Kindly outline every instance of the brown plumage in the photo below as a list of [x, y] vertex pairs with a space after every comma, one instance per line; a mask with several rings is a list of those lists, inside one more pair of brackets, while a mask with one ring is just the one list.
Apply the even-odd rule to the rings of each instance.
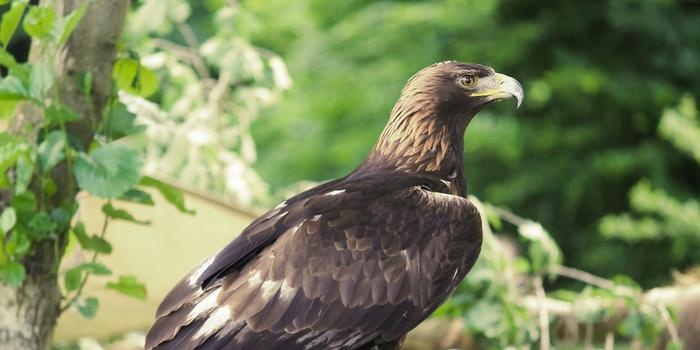
[[481, 220], [476, 208], [467, 199], [462, 163], [464, 130], [471, 119], [487, 103], [512, 96], [522, 100], [522, 90], [517, 82], [484, 66], [454, 62], [442, 62], [423, 69], [409, 80], [391, 114], [390, 120], [364, 163], [346, 177], [326, 183], [289, 199], [256, 220], [221, 251], [188, 274], [168, 295], [157, 310], [156, 319], [146, 338], [146, 349], [240, 349], [301, 350], [398, 349], [406, 333], [431, 314], [450, 294], [476, 261], [481, 246]]

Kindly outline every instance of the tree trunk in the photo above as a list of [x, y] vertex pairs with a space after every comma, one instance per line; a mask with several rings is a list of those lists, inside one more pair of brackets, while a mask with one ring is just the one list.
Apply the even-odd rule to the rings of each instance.
[[[53, 264], [57, 261], [52, 241], [42, 241], [36, 248], [36, 253], [30, 258], [25, 261], [27, 276], [21, 288], [12, 288], [0, 283], [0, 349], [22, 349], [33, 350], [48, 349], [53, 329], [59, 314], [59, 308], [61, 297]], [[41, 256], [41, 252], [49, 254]]]
[[[112, 92], [112, 69], [117, 54], [116, 43], [121, 34], [130, 0], [100, 0], [91, 2], [86, 12], [71, 38], [54, 59], [55, 92], [60, 101], [70, 107], [80, 115], [81, 119], [66, 126], [67, 130], [78, 137], [86, 149], [94, 136], [94, 125], [98, 125], [103, 111]], [[60, 313], [61, 293], [58, 283], [58, 268], [67, 237], [67, 232], [60, 232], [57, 239], [35, 243], [31, 254], [23, 260], [28, 275], [20, 288], [9, 288], [0, 282], [0, 349], [44, 350], [49, 348], [52, 333]], [[30, 132], [27, 137], [34, 140], [41, 116], [39, 110], [28, 103], [20, 105], [10, 127], [16, 134]], [[53, 174], [59, 191], [55, 199], [58, 203], [68, 198], [74, 198], [76, 194], [70, 190], [65, 177], [66, 172], [64, 163]], [[53, 6], [58, 14], [66, 15], [88, 0], [41, 0], [44, 5]], [[89, 71], [94, 79], [90, 99], [86, 98], [78, 88], [78, 76]], [[30, 56], [30, 61], [37, 58], [34, 52]]]

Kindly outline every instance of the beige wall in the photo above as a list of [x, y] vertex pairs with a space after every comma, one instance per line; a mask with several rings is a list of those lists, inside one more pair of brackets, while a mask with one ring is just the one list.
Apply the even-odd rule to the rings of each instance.
[[[197, 210], [195, 215], [189, 215], [178, 212], [174, 207], [166, 203], [159, 195], [152, 193], [156, 206], [147, 206], [123, 203], [114, 203], [118, 207], [128, 209], [135, 217], [152, 221], [149, 227], [116, 220], [109, 226], [107, 237], [113, 246], [113, 254], [99, 258], [99, 262], [106, 264], [113, 271], [115, 276], [105, 277], [91, 277], [84, 291], [84, 295], [97, 297], [100, 301], [100, 307], [95, 320], [85, 320], [74, 310], [69, 310], [61, 317], [55, 336], [55, 341], [65, 341], [87, 336], [102, 338], [137, 329], [146, 329], [152, 321], [155, 310], [161, 299], [180, 278], [198, 263], [217, 251], [232, 239], [254, 218], [253, 214], [186, 192], [187, 207]], [[107, 281], [115, 279], [118, 274], [129, 274], [137, 276], [148, 287], [148, 298], [144, 301], [125, 296], [104, 287]], [[98, 233], [102, 224], [101, 201], [86, 197], [81, 199], [81, 219], [86, 224], [89, 233]], [[74, 249], [65, 260], [66, 267], [88, 259], [79, 249]]]

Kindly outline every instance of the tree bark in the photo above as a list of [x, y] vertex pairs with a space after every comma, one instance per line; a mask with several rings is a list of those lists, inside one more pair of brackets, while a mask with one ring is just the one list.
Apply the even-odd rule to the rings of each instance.
[[[95, 125], [99, 124], [103, 110], [108, 102], [112, 92], [112, 70], [117, 52], [116, 43], [121, 34], [130, 0], [100, 0], [91, 2], [85, 14], [70, 39], [54, 59], [54, 95], [80, 115], [81, 119], [66, 126], [68, 131], [80, 139], [83, 147], [87, 148], [94, 136]], [[61, 293], [58, 283], [58, 267], [67, 237], [67, 232], [60, 232], [55, 240], [47, 240], [35, 243], [32, 251], [23, 262], [28, 276], [20, 288], [11, 288], [0, 283], [0, 349], [44, 350], [49, 348], [52, 333], [60, 313]], [[42, 117], [39, 109], [26, 103], [19, 106], [17, 112], [10, 125], [10, 130], [34, 140]], [[68, 187], [64, 163], [53, 175], [59, 190], [54, 200], [58, 203], [75, 197], [76, 193]], [[66, 15], [88, 0], [41, 0], [44, 5], [53, 6], [58, 14]], [[85, 97], [78, 87], [78, 76], [89, 71], [94, 79], [90, 98]], [[31, 52], [30, 61], [36, 58], [36, 52]]]

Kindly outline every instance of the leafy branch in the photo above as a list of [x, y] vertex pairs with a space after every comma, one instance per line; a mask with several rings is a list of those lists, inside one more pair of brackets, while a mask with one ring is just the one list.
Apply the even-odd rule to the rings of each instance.
[[[552, 349], [551, 326], [558, 319], [574, 319], [585, 325], [584, 343], [587, 349], [592, 349], [593, 333], [593, 324], [606, 320], [616, 320], [619, 325], [616, 331], [609, 331], [606, 335], [606, 348], [612, 348], [616, 334], [638, 340], [647, 345], [654, 345], [659, 334], [664, 328], [672, 340], [669, 345], [675, 349], [681, 349], [681, 342], [671, 314], [661, 301], [648, 298], [637, 284], [623, 276], [607, 279], [576, 269], [561, 264], [561, 254], [557, 245], [542, 226], [502, 208], [483, 203], [472, 197], [483, 216], [484, 245], [481, 258], [452, 298], [438, 310], [438, 314], [465, 317], [469, 329], [472, 333], [485, 339], [486, 343], [498, 348], [538, 343], [541, 350]], [[513, 256], [508, 254], [510, 244], [495, 235], [493, 229], [506, 230], [505, 224], [513, 225], [527, 248], [525, 256]], [[561, 290], [550, 292], [545, 291], [545, 281], [553, 282], [559, 277], [569, 278], [583, 283], [585, 287], [581, 291]], [[492, 320], [484, 314], [495, 313]], [[657, 328], [658, 323], [663, 325], [663, 329]]]
[[[85, 1], [66, 16], [60, 16], [52, 6], [32, 5], [22, 0], [15, 0], [0, 21], [0, 63], [9, 73], [0, 80], [0, 100], [15, 104], [21, 114], [31, 115], [32, 138], [15, 135], [28, 130], [22, 127], [0, 133], [0, 192], [9, 195], [0, 202], [0, 283], [16, 288], [22, 286], [27, 276], [27, 262], [48, 241], [52, 249], [51, 276], [63, 275], [64, 304], [57, 307], [62, 312], [73, 306], [85, 317], [94, 317], [99, 303], [98, 299], [82, 295], [91, 275], [108, 276], [113, 271], [98, 262], [99, 256], [112, 253], [112, 245], [105, 239], [109, 224], [114, 220], [125, 220], [140, 224], [148, 223], [113, 205], [113, 200], [129, 201], [145, 205], [155, 205], [151, 195], [140, 188], [151, 187], [162, 193], [166, 201], [173, 203], [180, 211], [187, 212], [182, 195], [173, 188], [155, 179], [141, 176], [142, 154], [128, 144], [127, 137], [143, 132], [144, 128], [135, 123], [135, 116], [128, 112], [117, 96], [119, 89], [145, 97], [157, 90], [157, 76], [136, 58], [124, 53], [113, 66], [107, 91], [98, 91], [92, 74], [99, 71], [79, 66], [74, 68], [85, 70], [67, 80], [53, 64], [53, 59], [71, 46], [69, 39], [92, 2]], [[75, 195], [81, 191], [107, 201], [102, 209], [104, 220], [99, 235], [89, 235], [83, 223], [74, 219], [80, 208]], [[31, 63], [19, 63], [6, 49], [19, 24], [34, 41], [36, 60]], [[105, 287], [136, 298], [145, 298], [147, 288], [133, 276], [119, 276], [117, 280], [108, 282]], [[66, 247], [78, 246], [92, 255], [87, 261], [59, 272], [60, 260]], [[79, 92], [79, 96], [66, 93], [65, 89]]]

